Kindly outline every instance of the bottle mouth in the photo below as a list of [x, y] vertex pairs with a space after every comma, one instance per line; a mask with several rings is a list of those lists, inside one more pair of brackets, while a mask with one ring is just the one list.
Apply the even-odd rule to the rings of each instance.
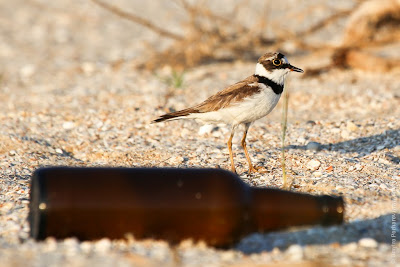
[[324, 215], [321, 222], [322, 225], [331, 225], [343, 223], [344, 217], [345, 208], [344, 207], [344, 201], [342, 197], [338, 196], [333, 196], [323, 195], [325, 196], [321, 196], [321, 209]]
[[46, 186], [45, 181], [40, 173], [42, 169], [39, 169], [33, 174], [31, 182], [30, 197], [29, 209], [28, 220], [30, 227], [30, 236], [37, 240], [43, 240], [45, 237], [46, 222], [47, 204], [46, 189], [45, 191]]

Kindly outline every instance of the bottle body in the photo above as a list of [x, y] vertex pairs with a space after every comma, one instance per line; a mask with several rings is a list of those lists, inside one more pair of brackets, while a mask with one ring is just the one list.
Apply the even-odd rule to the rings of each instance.
[[32, 182], [31, 215], [31, 235], [39, 240], [51, 235], [59, 239], [74, 235], [80, 239], [98, 239], [103, 237], [116, 238], [123, 238], [128, 233], [132, 233], [135, 238], [160, 238], [175, 242], [188, 238], [207, 240], [211, 244], [217, 244], [234, 241], [240, 234], [241, 220], [246, 204], [242, 201], [248, 198], [248, 188], [230, 172], [207, 169], [194, 170], [154, 169], [95, 168], [50, 168], [38, 170], [35, 174]]
[[[74, 168], [59, 167], [38, 169], [32, 179], [29, 222], [31, 226], [31, 236], [40, 240], [50, 236], [61, 238], [74, 236], [82, 240], [91, 240], [105, 237], [114, 238], [124, 238], [129, 232], [137, 239], [149, 238], [164, 239], [174, 243], [185, 239], [204, 240], [210, 245], [223, 246], [231, 244], [247, 233], [258, 231], [274, 230], [293, 225], [324, 223], [325, 217], [317, 197], [272, 189], [257, 189], [249, 187], [234, 174], [223, 170], [210, 169], [104, 168]], [[302, 212], [310, 210], [311, 221], [305, 217], [292, 221], [292, 214], [301, 199], [307, 199], [302, 206]], [[341, 222], [343, 214], [328, 222]], [[289, 204], [283, 203], [289, 195], [291, 199]], [[343, 203], [338, 200], [336, 204], [343, 207]], [[280, 203], [275, 202], [278, 198]]]

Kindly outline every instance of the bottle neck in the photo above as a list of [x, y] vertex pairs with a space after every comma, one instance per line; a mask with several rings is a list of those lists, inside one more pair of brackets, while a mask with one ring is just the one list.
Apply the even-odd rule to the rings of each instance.
[[314, 196], [306, 194], [302, 194], [286, 191], [276, 189], [252, 188], [252, 200], [250, 206], [250, 211], [256, 231], [266, 231], [291, 226], [318, 224], [327, 225], [341, 223], [343, 220], [344, 207], [342, 198], [323, 195], [324, 196]]

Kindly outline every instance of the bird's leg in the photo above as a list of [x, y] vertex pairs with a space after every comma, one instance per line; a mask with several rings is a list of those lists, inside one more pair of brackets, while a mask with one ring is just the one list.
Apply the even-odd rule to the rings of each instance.
[[231, 171], [235, 173], [236, 173], [236, 171], [234, 163], [232, 148], [232, 141], [234, 134], [234, 130], [233, 128], [229, 139], [227, 143], [228, 147], [229, 153], [231, 164]]
[[253, 166], [247, 149], [246, 142], [247, 133], [250, 126], [250, 124], [245, 124], [245, 128], [243, 136], [241, 142], [241, 144], [244, 150], [246, 158], [248, 162], [249, 168], [249, 173], [256, 172], [260, 171], [259, 170], [259, 169]]

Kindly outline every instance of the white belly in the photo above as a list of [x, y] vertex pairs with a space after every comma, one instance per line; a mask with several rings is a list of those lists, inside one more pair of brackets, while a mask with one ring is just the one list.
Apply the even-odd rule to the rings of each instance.
[[267, 115], [274, 109], [277, 104], [279, 100], [281, 95], [275, 94], [271, 89], [264, 86], [263, 90], [259, 93], [247, 98], [243, 99], [241, 102], [227, 108], [221, 109], [216, 111], [204, 113], [198, 113], [189, 115], [187, 118], [193, 118], [202, 120], [206, 122], [219, 123], [223, 123], [235, 125], [253, 122]]

